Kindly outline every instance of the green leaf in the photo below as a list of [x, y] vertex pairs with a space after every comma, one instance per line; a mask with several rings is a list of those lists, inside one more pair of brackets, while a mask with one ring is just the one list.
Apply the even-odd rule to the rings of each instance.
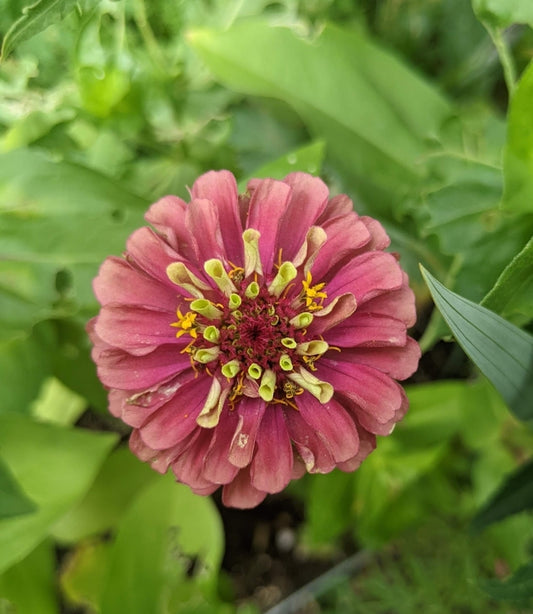
[[134, 614], [158, 613], [166, 611], [165, 604], [171, 594], [187, 581], [187, 568], [197, 582], [215, 582], [220, 564], [223, 548], [223, 533], [220, 518], [211, 500], [193, 494], [186, 486], [174, 483], [172, 475], [159, 478], [141, 492], [121, 523], [111, 555], [109, 570], [100, 608], [101, 614], [114, 614], [122, 611]]
[[438, 135], [439, 127], [450, 111], [447, 101], [400, 61], [374, 44], [359, 31], [329, 25], [313, 43], [302, 39], [286, 28], [272, 27], [267, 21], [247, 21], [237, 23], [226, 31], [196, 30], [189, 33], [189, 42], [216, 76], [231, 88], [247, 94], [272, 97], [285, 101], [297, 111], [316, 137], [325, 139], [328, 151], [339, 169], [362, 196], [390, 213], [399, 199], [424, 172], [419, 158], [428, 150], [428, 141]]
[[0, 573], [22, 559], [46, 537], [52, 525], [82, 498], [94, 479], [100, 466], [117, 439], [116, 434], [100, 433], [36, 423], [25, 417], [13, 415], [0, 416], [0, 447], [3, 459], [24, 491], [38, 506], [38, 510], [30, 515], [0, 520]]
[[301, 171], [316, 175], [320, 172], [325, 152], [325, 145], [323, 141], [316, 141], [316, 142], [306, 145], [279, 158], [262, 166], [251, 174], [249, 178], [239, 182], [239, 190], [244, 192], [248, 179], [253, 178], [267, 178], [282, 179], [291, 172], [297, 171]]
[[353, 499], [354, 481], [353, 475], [338, 471], [325, 475], [314, 475], [310, 484], [306, 508], [306, 521], [304, 539], [312, 545], [331, 545], [349, 526], [353, 519], [347, 511]]
[[53, 528], [53, 536], [62, 543], [73, 543], [115, 528], [118, 523], [135, 497], [157, 474], [147, 465], [139, 461], [131, 452], [126, 445], [111, 453], [102, 466], [92, 486], [83, 499], [64, 516], [60, 520]]
[[517, 254], [500, 275], [495, 285], [485, 297], [481, 304], [485, 307], [498, 313], [507, 319], [518, 318], [523, 325], [533, 319], [533, 239], [530, 239], [521, 252]]
[[496, 27], [505, 28], [513, 24], [517, 23], [533, 25], [533, 4], [528, 0], [472, 0], [473, 9], [479, 20], [484, 21]]
[[38, 0], [32, 4], [23, 8], [22, 15], [9, 29], [5, 35], [3, 41], [0, 56], [0, 61], [5, 60], [10, 53], [23, 41], [33, 36], [43, 30], [50, 25], [64, 18], [66, 14], [75, 8], [76, 4], [75, 0]]
[[0, 575], [0, 596], [5, 599], [13, 606], [13, 610], [1, 608], [6, 603], [0, 598], [0, 611], [8, 613], [13, 612], [20, 614], [57, 614], [59, 610], [59, 605], [57, 601], [56, 582], [54, 573], [56, 561], [53, 544], [47, 539], [35, 549], [24, 559]]
[[42, 322], [34, 328], [30, 335], [22, 335], [0, 342], [0, 371], [3, 375], [0, 379], [0, 415], [7, 413], [30, 413], [30, 403], [36, 399], [43, 383], [52, 373], [52, 359], [56, 346], [56, 341], [53, 326], [48, 322]]
[[533, 420], [533, 337], [492, 312], [450, 291], [421, 266], [422, 273], [437, 307], [443, 316], [459, 344], [479, 369], [491, 382], [500, 393], [512, 411], [522, 420]]
[[7, 467], [0, 456], [0, 519], [27, 514], [35, 511], [37, 506], [23, 493]]
[[522, 466], [509, 477], [508, 477], [503, 486], [477, 514], [472, 523], [472, 529], [478, 531], [495, 522], [513, 514], [516, 514], [525, 510], [533, 509], [533, 460]]
[[529, 563], [521, 567], [507, 580], [503, 582], [495, 580], [482, 582], [481, 586], [485, 592], [495, 599], [502, 600], [524, 600], [533, 597], [533, 561], [530, 561]]
[[147, 207], [147, 202], [98, 172], [68, 162], [55, 162], [34, 150], [17, 150], [0, 156], [0, 261], [6, 261], [0, 267], [0, 300], [5, 305], [0, 314], [12, 330], [27, 330], [38, 318], [69, 315], [84, 307], [89, 313], [97, 306], [91, 287], [91, 279], [96, 275], [99, 264], [110, 254], [119, 254], [124, 250], [126, 239], [133, 230], [144, 224], [143, 215]]
[[[533, 97], [533, 62], [531, 62], [523, 74], [513, 94], [508, 113], [508, 133], [507, 142], [504, 154], [504, 193], [503, 206], [506, 210], [521, 212], [533, 212], [533, 123], [531, 119], [531, 101]], [[528, 4], [533, 11], [533, 2]]]

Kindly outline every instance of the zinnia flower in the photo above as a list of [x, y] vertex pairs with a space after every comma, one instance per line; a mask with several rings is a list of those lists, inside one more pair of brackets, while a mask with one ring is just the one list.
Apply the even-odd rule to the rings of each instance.
[[305, 473], [327, 473], [335, 469], [353, 472], [376, 445], [376, 435], [388, 435], [409, 407], [405, 393], [396, 380], [404, 380], [416, 370], [420, 354], [419, 347], [405, 332], [415, 321], [414, 296], [394, 254], [384, 252], [390, 241], [378, 221], [357, 215], [345, 194], [330, 199], [325, 183], [305, 173], [292, 173], [282, 181], [267, 179], [249, 181], [246, 194], [238, 197], [236, 181], [229, 171], [210, 172], [200, 177], [193, 185], [190, 204], [174, 196], [166, 196], [151, 206], [145, 218], [153, 228], [143, 227], [130, 235], [124, 259], [111, 257], [103, 263], [93, 289], [103, 309], [88, 325], [99, 377], [109, 390], [110, 412], [132, 427], [130, 450], [162, 473], [171, 468], [178, 481], [188, 484], [196, 494], [208, 495], [221, 486], [224, 505], [246, 508], [254, 506]]

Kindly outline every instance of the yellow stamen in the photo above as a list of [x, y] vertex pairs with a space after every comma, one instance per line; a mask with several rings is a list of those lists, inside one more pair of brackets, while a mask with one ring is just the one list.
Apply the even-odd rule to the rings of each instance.
[[306, 279], [302, 281], [306, 305], [309, 310], [318, 310], [323, 308], [322, 305], [323, 301], [327, 298], [327, 293], [322, 291], [325, 285], [325, 282], [313, 285], [312, 284], [312, 276], [310, 270], [307, 273]]
[[187, 333], [194, 339], [198, 338], [197, 337], [197, 332], [195, 320], [196, 320], [197, 314], [190, 311], [183, 315], [178, 307], [177, 313], [178, 321], [170, 324], [172, 327], [176, 327], [180, 329], [176, 333], [176, 337], [178, 338]]

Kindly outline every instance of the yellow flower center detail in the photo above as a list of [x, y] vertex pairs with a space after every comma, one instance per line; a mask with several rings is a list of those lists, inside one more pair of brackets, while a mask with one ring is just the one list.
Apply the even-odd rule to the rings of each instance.
[[302, 284], [305, 298], [306, 306], [310, 311], [322, 309], [322, 303], [327, 297], [327, 293], [321, 291], [324, 287], [326, 283], [321, 283], [312, 285], [312, 276], [309, 270], [305, 280], [302, 280]]
[[194, 339], [198, 337], [195, 321], [197, 317], [197, 313], [190, 311], [183, 315], [178, 307], [177, 313], [178, 321], [170, 325], [179, 329], [176, 333], [176, 337], [178, 338], [187, 333]]

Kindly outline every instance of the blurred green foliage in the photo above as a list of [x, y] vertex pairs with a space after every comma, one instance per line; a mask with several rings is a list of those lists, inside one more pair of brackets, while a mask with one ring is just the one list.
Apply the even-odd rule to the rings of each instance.
[[[349, 192], [357, 210], [380, 218], [411, 277], [421, 314], [417, 332], [426, 351], [450, 333], [439, 310], [428, 319], [431, 297], [417, 269], [420, 261], [444, 286], [428, 275], [439, 308], [476, 365], [446, 380], [442, 363], [435, 374], [423, 371], [408, 388], [411, 412], [355, 473], [308, 476], [288, 488], [306, 507], [299, 542], [303, 552], [336, 551], [346, 534], [367, 548], [384, 548], [382, 558], [354, 585], [326, 598], [322, 611], [402, 612], [511, 611], [484, 596], [474, 584], [502, 567], [516, 574], [502, 584], [498, 578], [481, 584], [493, 598], [531, 597], [533, 572], [527, 548], [533, 534], [532, 517], [515, 512], [531, 509], [531, 475], [519, 465], [531, 456], [531, 429], [513, 418], [495, 389], [478, 373], [476, 366], [497, 386], [512, 410], [517, 407], [482, 361], [490, 356], [505, 382], [528, 378], [533, 366], [509, 339], [514, 335], [530, 348], [533, 296], [533, 215], [532, 15], [530, 0], [525, 0], [385, 0], [249, 0], [151, 0], [1, 0], [0, 31], [3, 35], [0, 92], [0, 604], [23, 614], [54, 614], [67, 607], [98, 614], [165, 612], [253, 612], [254, 605], [237, 605], [220, 584], [224, 536], [219, 514], [211, 500], [198, 497], [138, 462], [118, 440], [128, 432], [106, 413], [106, 394], [97, 380], [83, 326], [98, 308], [90, 284], [105, 256], [120, 253], [150, 202], [167, 193], [184, 196], [197, 175], [212, 168], [229, 168], [243, 187], [250, 176], [281, 177], [295, 169], [322, 175], [336, 192]], [[481, 507], [474, 528], [505, 517], [476, 538], [464, 529]], [[472, 346], [474, 329], [495, 346]], [[520, 417], [530, 417], [531, 406], [523, 402]], [[509, 355], [520, 362], [521, 373], [509, 364]]]

